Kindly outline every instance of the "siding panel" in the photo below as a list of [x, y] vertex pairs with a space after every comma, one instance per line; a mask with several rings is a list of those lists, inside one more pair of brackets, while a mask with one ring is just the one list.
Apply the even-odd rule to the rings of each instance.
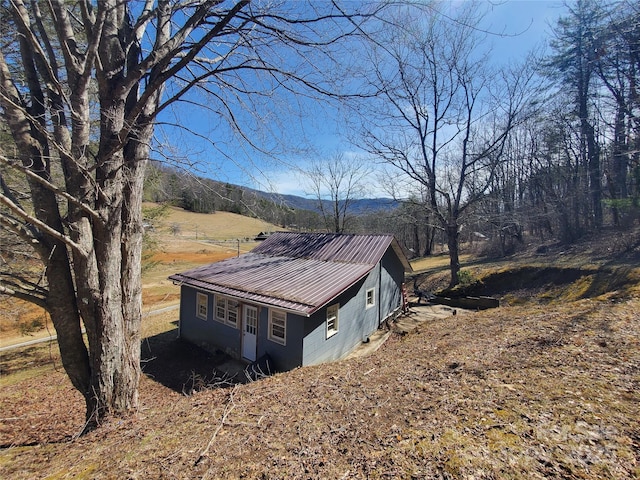
[[180, 337], [211, 351], [218, 349], [234, 357], [239, 358], [240, 354], [240, 328], [235, 328], [212, 319], [215, 311], [213, 301], [214, 295], [208, 293], [208, 309], [207, 320], [200, 319], [196, 315], [196, 294], [197, 290], [183, 285], [181, 292], [180, 323]]

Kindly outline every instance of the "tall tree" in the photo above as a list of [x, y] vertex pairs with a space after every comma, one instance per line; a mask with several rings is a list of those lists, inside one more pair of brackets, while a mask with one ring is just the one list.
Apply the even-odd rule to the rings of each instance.
[[312, 161], [309, 166], [303, 173], [310, 182], [310, 194], [316, 200], [327, 230], [331, 232], [342, 233], [349, 230], [350, 226], [351, 207], [354, 201], [365, 196], [367, 177], [372, 173], [371, 169], [363, 159], [353, 158], [348, 158], [342, 153], [337, 153], [326, 160]]
[[601, 2], [594, 0], [579, 0], [565, 5], [569, 13], [558, 20], [551, 45], [554, 51], [548, 62], [553, 75], [560, 80], [563, 86], [561, 90], [563, 96], [569, 94], [573, 100], [574, 114], [577, 119], [580, 136], [579, 156], [581, 169], [585, 176], [584, 180], [589, 206], [590, 227], [600, 228], [603, 222], [601, 177], [601, 150], [597, 135], [594, 105], [597, 92], [597, 64], [601, 50], [601, 37], [604, 15]]
[[596, 66], [598, 77], [608, 91], [610, 99], [606, 104], [611, 112], [607, 123], [611, 131], [610, 154], [604, 174], [615, 226], [621, 224], [621, 215], [625, 210], [629, 211], [629, 196], [637, 198], [638, 193], [628, 181], [633, 167], [640, 165], [638, 151], [640, 136], [640, 98], [637, 91], [640, 72], [640, 6], [638, 2], [624, 1], [608, 5], [606, 22], [599, 34], [599, 48]]
[[519, 69], [491, 70], [485, 48], [479, 35], [477, 5], [471, 4], [456, 9], [447, 19], [430, 10], [401, 9], [395, 22], [396, 28], [387, 28], [372, 46], [368, 65], [371, 70], [370, 81], [380, 90], [379, 101], [359, 109], [363, 119], [361, 137], [365, 150], [404, 173], [408, 185], [418, 185], [426, 194], [426, 205], [446, 235], [450, 259], [451, 286], [458, 284], [460, 230], [470, 206], [482, 199], [491, 183], [497, 166], [502, 160], [505, 143], [510, 132], [519, 121], [532, 89], [533, 69]]
[[565, 99], [556, 98], [554, 103], [549, 103], [541, 116], [534, 121], [532, 137], [534, 144], [529, 155], [529, 172], [527, 184], [528, 200], [527, 207], [529, 221], [537, 218], [538, 233], [543, 235], [545, 230], [557, 236], [565, 243], [572, 243], [582, 234], [584, 219], [587, 215], [585, 210], [589, 208], [585, 199], [583, 184], [584, 177], [581, 173], [579, 152], [581, 143], [579, 134], [571, 128], [573, 117], [570, 106]]
[[[57, 333], [62, 363], [73, 385], [85, 397], [88, 428], [110, 415], [128, 413], [138, 406], [141, 304], [142, 193], [150, 147], [158, 114], [196, 89], [204, 90], [217, 105], [212, 109], [232, 121], [238, 120], [228, 98], [240, 99], [263, 93], [253, 79], [259, 75], [270, 80], [273, 88], [324, 94], [332, 93], [310, 56], [317, 51], [329, 59], [338, 42], [362, 28], [367, 6], [360, 3], [342, 7], [331, 1], [305, 6], [297, 2], [252, 3], [248, 0], [221, 0], [120, 2], [113, 0], [51, 0], [47, 2], [13, 0], [2, 2], [3, 48], [0, 54], [0, 104], [17, 152], [1, 152], [0, 224], [35, 250], [45, 267], [42, 281], [18, 271], [0, 272], [0, 292], [39, 304], [49, 312]], [[29, 198], [20, 197], [4, 171], [18, 172], [29, 185]], [[88, 344], [83, 340], [82, 325], [86, 328]]]

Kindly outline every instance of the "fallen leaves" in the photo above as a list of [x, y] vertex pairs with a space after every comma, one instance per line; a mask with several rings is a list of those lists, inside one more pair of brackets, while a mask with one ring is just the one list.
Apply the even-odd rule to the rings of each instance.
[[[0, 433], [5, 448], [0, 457], [0, 476], [7, 478], [84, 475], [93, 478], [472, 478], [564, 478], [568, 479], [637, 478], [640, 474], [640, 323], [640, 298], [616, 302], [583, 300], [556, 305], [527, 304], [430, 320], [409, 334], [392, 336], [372, 355], [324, 365], [302, 368], [238, 387], [203, 390], [186, 397], [149, 378], [143, 379], [140, 395], [143, 408], [137, 417], [119, 419], [84, 437], [72, 440], [82, 421], [82, 403], [60, 373], [26, 379], [0, 391], [4, 418]], [[169, 337], [152, 352], [159, 360], [171, 351], [175, 362], [164, 360], [164, 365], [176, 372], [188, 373], [187, 360], [205, 368], [212, 359], [195, 355], [180, 360], [174, 356], [180, 351]]]

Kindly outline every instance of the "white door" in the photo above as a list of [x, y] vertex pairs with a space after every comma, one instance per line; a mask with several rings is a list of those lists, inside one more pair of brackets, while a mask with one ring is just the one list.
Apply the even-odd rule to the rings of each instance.
[[257, 308], [252, 306], [245, 305], [243, 306], [242, 329], [242, 356], [249, 361], [256, 361], [257, 334]]

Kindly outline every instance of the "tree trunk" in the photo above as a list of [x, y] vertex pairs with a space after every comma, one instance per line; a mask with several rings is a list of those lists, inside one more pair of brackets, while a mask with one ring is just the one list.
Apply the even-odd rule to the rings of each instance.
[[413, 252], [415, 252], [415, 255], [420, 255], [420, 250], [421, 250], [420, 246], [419, 227], [418, 223], [414, 221], [411, 225], [412, 230]]
[[593, 126], [587, 122], [587, 146], [589, 177], [589, 185], [590, 201], [593, 211], [593, 217], [594, 227], [599, 230], [603, 224], [602, 193], [602, 184], [601, 180], [602, 176], [600, 160], [600, 149], [595, 136], [595, 130]]
[[613, 222], [616, 227], [620, 225], [619, 199], [623, 199], [627, 198], [627, 167], [626, 136], [624, 105], [617, 105], [614, 129], [614, 138], [612, 152], [612, 172], [610, 173], [605, 171], [605, 176], [612, 201], [612, 206]]
[[423, 256], [430, 256], [433, 252], [433, 248], [435, 237], [436, 230], [431, 224], [431, 218], [428, 214], [425, 219], [424, 225], [425, 245], [423, 253]]
[[[62, 364], [74, 387], [86, 396], [90, 389], [90, 373], [87, 348], [82, 337], [80, 316], [77, 305], [74, 284], [67, 247], [62, 241], [38, 232], [35, 245], [35, 249], [47, 267], [45, 273], [49, 290], [44, 306], [50, 315], [57, 333], [57, 339], [60, 349]], [[15, 107], [22, 103], [17, 91], [11, 81], [8, 67], [0, 51], [0, 85], [4, 98], [12, 100], [3, 103], [7, 123], [20, 154], [24, 168], [30, 168], [44, 180], [51, 181], [49, 165], [50, 155], [46, 136], [39, 134], [40, 126], [34, 124], [36, 119], [27, 117], [23, 109]], [[35, 217], [61, 235], [64, 231], [61, 215], [55, 194], [29, 176], [28, 180]], [[36, 103], [31, 110], [35, 117], [42, 120], [44, 116], [44, 103]], [[36, 84], [30, 83], [33, 92], [42, 93]], [[25, 44], [23, 53], [28, 60], [30, 51]]]
[[446, 230], [450, 264], [450, 271], [451, 277], [449, 287], [455, 287], [459, 282], [460, 263], [459, 260], [459, 227], [456, 221], [447, 225]]
[[85, 397], [85, 401], [89, 404], [90, 384], [90, 371], [88, 351], [83, 338], [80, 315], [77, 308], [69, 305], [70, 301], [75, 305], [75, 298], [74, 285], [72, 280], [66, 248], [63, 244], [58, 244], [54, 247], [47, 270], [47, 280], [50, 286], [50, 291], [47, 301], [47, 308], [57, 334], [57, 338], [63, 366], [73, 385]]
[[95, 292], [97, 299], [91, 321], [96, 325], [89, 336], [92, 372], [92, 390], [95, 397], [95, 409], [91, 414], [91, 420], [97, 423], [106, 416], [125, 413], [137, 407], [137, 392], [138, 376], [135, 369], [131, 369], [127, 357], [123, 295], [122, 288], [121, 227], [120, 208], [118, 208], [106, 224], [94, 226], [96, 260], [99, 267], [98, 274], [99, 291]]

